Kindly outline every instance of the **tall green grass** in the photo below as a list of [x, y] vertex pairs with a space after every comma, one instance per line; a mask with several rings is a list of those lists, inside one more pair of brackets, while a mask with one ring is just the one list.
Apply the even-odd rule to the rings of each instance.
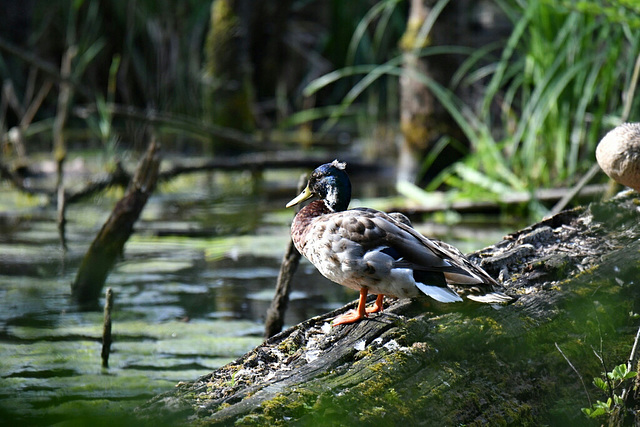
[[[449, 168], [431, 188], [443, 182], [466, 188], [455, 176], [493, 192], [487, 182], [504, 184], [513, 189], [524, 190], [572, 183], [594, 162], [593, 155], [598, 140], [607, 129], [621, 121], [625, 96], [634, 97], [628, 90], [631, 85], [636, 58], [640, 53], [640, 30], [636, 14], [626, 14], [621, 2], [618, 8], [617, 19], [611, 19], [611, 10], [595, 1], [585, 8], [583, 3], [565, 2], [559, 5], [555, 2], [504, 2], [500, 3], [514, 23], [514, 29], [498, 61], [485, 63], [475, 55], [461, 69], [476, 70], [454, 76], [453, 85], [473, 84], [487, 78], [477, 70], [489, 68], [491, 72], [480, 111], [467, 113], [467, 121], [461, 123], [474, 151], [464, 162]], [[631, 119], [640, 120], [637, 108], [640, 102], [635, 101]], [[482, 180], [474, 179], [465, 172], [471, 169], [482, 175]]]
[[[324, 46], [332, 51], [330, 55], [335, 69], [313, 80], [303, 88], [302, 94], [306, 97], [322, 95], [324, 102], [320, 105], [296, 111], [279, 124], [281, 128], [286, 128], [317, 120], [320, 124], [318, 131], [324, 133], [339, 128], [354, 130], [358, 133], [366, 133], [379, 123], [392, 123], [397, 120], [398, 112], [399, 85], [395, 73], [400, 64], [398, 41], [402, 35], [406, 26], [405, 5], [401, 0], [381, 0], [377, 2], [358, 1], [351, 7], [345, 7], [344, 3], [338, 0], [334, 0], [334, 12], [340, 25], [353, 26], [348, 34], [332, 31], [327, 34], [328, 41]], [[352, 10], [358, 10], [358, 14], [354, 15]], [[337, 46], [345, 46], [341, 51]], [[332, 96], [325, 95], [332, 92]]]
[[[640, 102], [634, 95], [634, 65], [640, 52], [640, 5], [627, 0], [605, 2], [497, 0], [498, 4], [513, 24], [512, 33], [504, 44], [493, 44], [474, 51], [463, 47], [434, 46], [418, 50], [422, 56], [456, 53], [467, 55], [467, 59], [453, 77], [449, 86], [439, 84], [426, 75], [412, 76], [427, 86], [454, 118], [466, 137], [470, 152], [463, 160], [448, 167], [426, 187], [433, 190], [445, 184], [466, 196], [497, 196], [509, 191], [532, 191], [537, 188], [572, 184], [593, 164], [595, 147], [603, 133], [623, 120], [640, 120]], [[291, 119], [328, 116], [325, 127], [333, 125], [353, 108], [357, 98], [377, 88], [373, 85], [381, 76], [402, 76], [401, 59], [398, 54], [381, 63], [354, 64], [324, 75], [309, 84], [305, 93], [312, 94], [342, 79], [360, 76], [338, 105], [300, 114]], [[483, 96], [477, 107], [467, 105], [454, 95], [457, 90], [472, 85], [484, 87]], [[447, 143], [463, 148], [464, 142], [445, 136], [424, 159], [425, 170], [438, 160], [437, 154]], [[393, 3], [382, 0], [372, 11], [380, 11]], [[363, 19], [363, 25], [371, 20]]]

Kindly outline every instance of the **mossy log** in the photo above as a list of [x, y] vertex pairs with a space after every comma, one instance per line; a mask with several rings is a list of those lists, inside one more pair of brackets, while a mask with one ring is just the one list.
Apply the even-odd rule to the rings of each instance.
[[157, 182], [160, 163], [159, 147], [155, 140], [150, 143], [146, 153], [140, 162], [124, 196], [115, 206], [109, 217], [93, 241], [82, 261], [71, 288], [74, 300], [85, 306], [96, 305], [105, 281], [111, 269], [122, 252], [125, 244], [133, 232], [133, 228], [149, 197], [154, 190]]
[[[307, 320], [275, 336], [237, 360], [192, 382], [179, 383], [174, 391], [155, 397], [137, 410], [140, 417], [162, 417], [163, 421], [184, 424], [295, 425], [495, 425], [576, 425], [590, 422], [580, 410], [608, 397], [591, 384], [593, 378], [628, 360], [633, 370], [638, 362], [630, 353], [639, 326], [640, 204], [637, 193], [625, 193], [610, 201], [566, 211], [506, 237], [503, 241], [471, 255], [471, 259], [502, 280], [509, 293], [520, 298], [508, 306], [493, 307], [470, 302], [444, 305], [424, 300], [397, 300], [383, 311], [355, 324], [330, 327], [329, 319], [353, 307], [353, 303], [331, 313]], [[623, 420], [637, 422], [638, 404], [632, 400], [635, 393], [628, 393], [625, 410], [615, 409]]]

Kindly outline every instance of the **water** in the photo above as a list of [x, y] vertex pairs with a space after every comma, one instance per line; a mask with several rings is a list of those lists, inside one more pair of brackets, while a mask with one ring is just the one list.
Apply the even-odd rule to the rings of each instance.
[[[178, 381], [190, 381], [229, 362], [262, 342], [263, 320], [271, 299], [293, 212], [281, 208], [296, 191], [280, 189], [296, 184], [298, 173], [266, 173], [262, 185], [256, 186], [250, 175], [238, 173], [203, 173], [181, 177], [161, 186], [148, 203], [125, 250], [125, 255], [106, 281], [114, 292], [113, 341], [108, 370], [101, 367], [102, 312], [80, 312], [70, 300], [70, 286], [81, 258], [122, 192], [115, 189], [84, 203], [69, 206], [67, 232], [69, 250], [65, 255], [59, 246], [54, 207], [41, 208], [43, 200], [18, 194], [5, 185], [0, 194], [0, 206], [5, 213], [0, 221], [0, 425], [35, 424], [48, 425], [63, 421], [82, 424], [88, 419], [125, 415], [151, 396], [172, 389]], [[310, 264], [303, 260], [296, 277], [285, 322], [289, 326], [355, 299], [354, 292], [324, 280]], [[499, 230], [464, 250], [479, 248], [499, 239], [505, 230]]]

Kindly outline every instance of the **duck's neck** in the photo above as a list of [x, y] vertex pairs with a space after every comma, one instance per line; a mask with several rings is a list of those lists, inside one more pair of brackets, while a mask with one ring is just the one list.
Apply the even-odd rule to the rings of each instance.
[[302, 252], [303, 246], [305, 241], [309, 226], [314, 219], [318, 217], [332, 212], [322, 200], [315, 200], [300, 210], [296, 215], [292, 224], [291, 231], [292, 229], [291, 236], [293, 241], [297, 249]]

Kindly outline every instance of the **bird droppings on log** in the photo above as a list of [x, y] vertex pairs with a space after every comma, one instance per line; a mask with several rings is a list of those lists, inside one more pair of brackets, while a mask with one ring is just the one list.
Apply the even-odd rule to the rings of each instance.
[[[297, 325], [276, 335], [235, 361], [192, 382], [181, 382], [173, 391], [157, 396], [138, 409], [138, 415], [185, 423], [274, 425], [295, 422], [306, 425], [403, 423], [445, 425], [497, 423], [512, 424], [573, 424], [584, 421], [579, 405], [588, 407], [582, 386], [554, 347], [558, 343], [581, 369], [598, 376], [602, 369], [587, 342], [601, 340], [607, 319], [618, 324], [609, 352], [626, 359], [638, 326], [627, 313], [640, 311], [640, 291], [634, 284], [638, 280], [640, 243], [640, 208], [637, 194], [627, 192], [610, 201], [566, 211], [505, 237], [503, 241], [469, 256], [493, 275], [502, 275], [508, 293], [519, 298], [514, 304], [495, 308], [470, 302], [445, 305], [424, 299], [398, 300], [386, 306], [384, 311], [355, 324], [330, 328], [328, 321], [354, 307], [355, 303]], [[616, 310], [602, 311], [606, 299], [621, 298]], [[584, 352], [584, 360], [574, 359]]]

